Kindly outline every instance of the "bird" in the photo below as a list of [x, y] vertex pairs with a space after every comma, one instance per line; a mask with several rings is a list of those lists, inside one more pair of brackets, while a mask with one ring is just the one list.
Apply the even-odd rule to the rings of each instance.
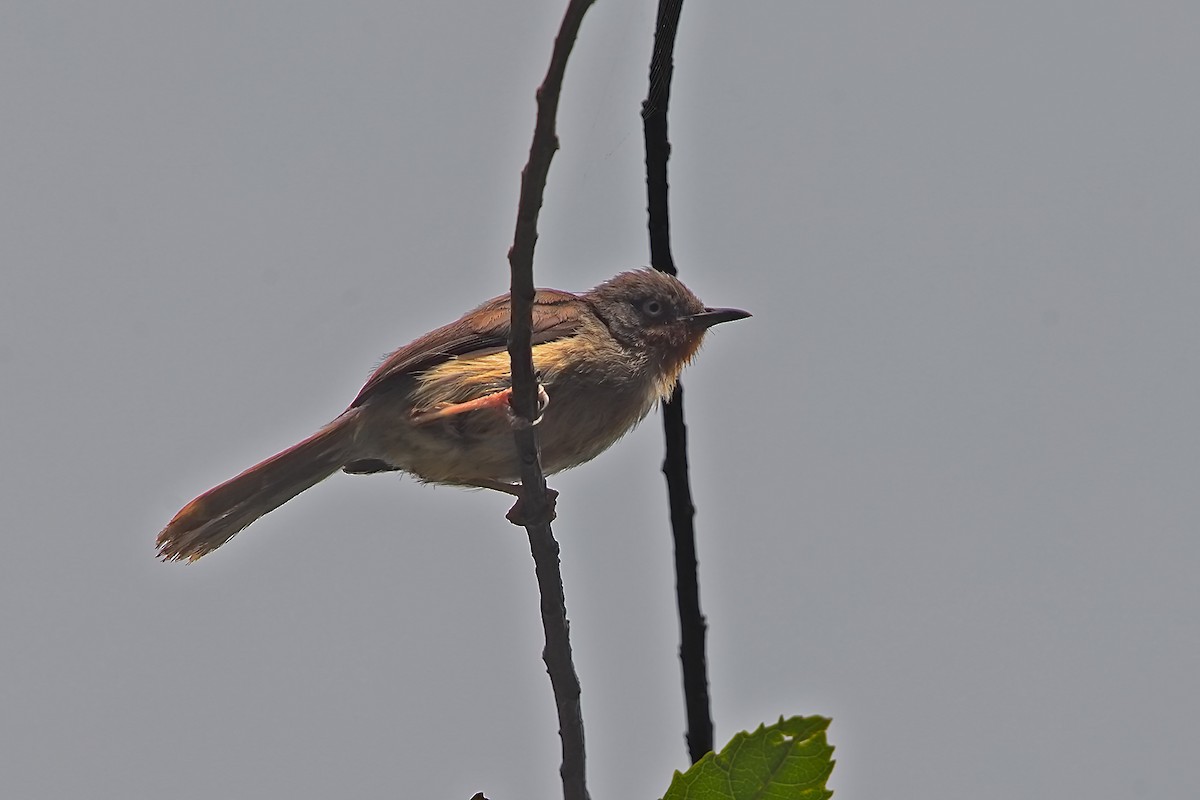
[[[487, 301], [451, 323], [430, 332], [391, 353], [371, 375], [346, 410], [311, 436], [196, 497], [174, 516], [157, 536], [157, 555], [165, 561], [194, 561], [222, 546], [251, 523], [340, 470], [353, 475], [400, 471], [427, 483], [491, 489], [520, 497], [519, 462], [512, 433], [511, 372], [507, 343], [510, 330], [510, 297], [507, 293]], [[647, 268], [623, 272], [580, 295], [555, 289], [536, 289], [532, 317], [532, 353], [539, 394], [538, 441], [543, 473], [550, 475], [585, 463], [611, 446], [672, 393], [682, 369], [692, 361], [711, 326], [751, 316], [741, 309], [708, 307], [675, 276]]]

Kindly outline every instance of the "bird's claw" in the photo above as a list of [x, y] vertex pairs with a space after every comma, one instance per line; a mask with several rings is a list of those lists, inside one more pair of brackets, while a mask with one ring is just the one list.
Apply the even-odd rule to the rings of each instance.
[[506, 518], [514, 525], [522, 527], [540, 524], [547, 524], [556, 519], [556, 500], [559, 494], [556, 490], [547, 487], [545, 496], [544, 513], [535, 516], [527, 513], [523, 498], [519, 495], [516, 501], [506, 514]]
[[[539, 382], [537, 385], [537, 405], [535, 411], [535, 416], [530, 425], [537, 425], [542, 421], [544, 413], [550, 402], [550, 398], [543, 385]], [[512, 389], [505, 390], [508, 394], [508, 414], [511, 423], [515, 425], [519, 424], [519, 418], [512, 407]]]

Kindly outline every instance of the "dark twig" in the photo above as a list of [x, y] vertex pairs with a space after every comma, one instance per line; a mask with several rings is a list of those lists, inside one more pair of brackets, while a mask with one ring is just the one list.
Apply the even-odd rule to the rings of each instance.
[[[667, 481], [671, 522], [674, 536], [678, 610], [680, 617], [681, 641], [680, 651], [688, 729], [686, 736], [690, 757], [694, 763], [713, 749], [713, 727], [711, 718], [705, 649], [706, 623], [700, 609], [694, 522], [695, 511], [689, 483], [682, 385], [677, 385], [671, 398], [663, 407], [666, 450], [663, 469]], [[683, 0], [660, 0], [659, 4], [648, 94], [642, 108], [646, 153], [649, 231], [652, 267], [673, 275], [676, 271], [670, 248], [667, 165], [670, 153], [667, 125], [667, 113], [673, 69], [673, 50]]]
[[670, 249], [667, 164], [670, 154], [670, 146], [667, 133], [667, 114], [673, 70], [673, 51], [683, 0], [659, 0], [653, 52], [650, 68], [648, 95], [642, 106], [646, 157], [649, 225], [652, 267], [672, 275], [677, 272]]
[[570, 0], [557, 36], [546, 77], [537, 91], [538, 113], [528, 161], [522, 173], [519, 205], [513, 243], [508, 255], [511, 271], [511, 333], [508, 347], [512, 366], [512, 405], [518, 421], [513, 432], [520, 459], [522, 487], [521, 500], [541, 598], [541, 611], [546, 642], [543, 655], [555, 694], [563, 756], [561, 771], [565, 800], [587, 800], [584, 735], [580, 706], [580, 687], [572, 659], [559, 560], [559, 548], [550, 528], [552, 511], [538, 455], [534, 421], [537, 407], [537, 387], [533, 368], [531, 342], [532, 306], [535, 291], [532, 274], [533, 253], [537, 237], [537, 223], [550, 164], [558, 145], [555, 120], [565, 67], [583, 17], [593, 0]]

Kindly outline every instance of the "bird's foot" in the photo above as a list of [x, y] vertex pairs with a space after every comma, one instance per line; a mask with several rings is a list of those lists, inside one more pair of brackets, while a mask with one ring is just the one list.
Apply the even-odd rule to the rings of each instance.
[[523, 527], [531, 525], [547, 524], [556, 519], [556, 500], [559, 494], [556, 490], [547, 487], [545, 496], [544, 513], [535, 515], [527, 513], [523, 499], [519, 494], [516, 501], [505, 516], [512, 524]]
[[[535, 411], [535, 417], [532, 422], [532, 426], [541, 423], [545, 411], [549, 404], [550, 398], [543, 385], [539, 382], [537, 385], [537, 405]], [[508, 394], [508, 414], [510, 422], [515, 426], [520, 418], [517, 417], [512, 407], [512, 390], [505, 390]]]

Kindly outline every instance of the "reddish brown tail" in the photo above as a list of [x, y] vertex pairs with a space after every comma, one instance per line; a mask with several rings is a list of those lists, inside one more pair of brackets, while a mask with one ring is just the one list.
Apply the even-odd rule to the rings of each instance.
[[252, 522], [329, 476], [351, 459], [358, 413], [353, 408], [304, 441], [266, 460], [199, 496], [179, 511], [157, 537], [158, 556], [167, 561], [184, 560], [193, 561], [219, 547]]

